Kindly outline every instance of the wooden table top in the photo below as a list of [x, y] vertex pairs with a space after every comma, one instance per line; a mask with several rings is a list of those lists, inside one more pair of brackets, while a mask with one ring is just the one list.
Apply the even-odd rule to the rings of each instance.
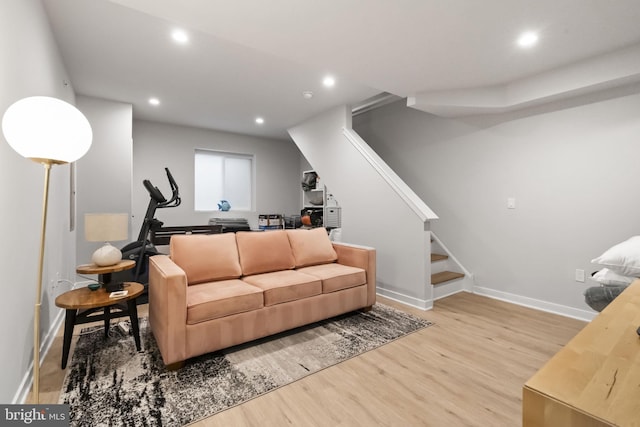
[[144, 290], [144, 286], [136, 282], [124, 282], [124, 286], [123, 290], [129, 290], [126, 296], [118, 298], [109, 298], [110, 292], [108, 292], [102, 287], [95, 291], [91, 291], [88, 287], [84, 287], [66, 292], [58, 296], [55, 301], [56, 306], [66, 309], [86, 309], [109, 306], [122, 301], [126, 301], [138, 297]]
[[80, 265], [76, 267], [76, 272], [80, 274], [104, 274], [118, 272], [130, 269], [135, 266], [135, 261], [131, 260], [122, 260], [115, 265], [107, 266], [98, 266], [95, 264], [86, 264]]
[[580, 411], [617, 426], [640, 426], [640, 338], [635, 330], [640, 326], [640, 280], [636, 280], [577, 335], [524, 385]]

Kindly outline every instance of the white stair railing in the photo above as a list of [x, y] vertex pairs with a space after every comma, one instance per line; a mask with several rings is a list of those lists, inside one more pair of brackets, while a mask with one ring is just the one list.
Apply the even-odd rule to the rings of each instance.
[[438, 219], [438, 217], [424, 202], [379, 156], [353, 129], [343, 128], [342, 132], [345, 137], [361, 154], [366, 159], [373, 169], [375, 169], [385, 181], [398, 195], [415, 213], [423, 222]]

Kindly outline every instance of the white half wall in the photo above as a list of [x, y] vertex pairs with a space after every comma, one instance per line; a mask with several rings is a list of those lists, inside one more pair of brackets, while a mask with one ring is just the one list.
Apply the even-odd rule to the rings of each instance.
[[[149, 200], [149, 195], [142, 183], [144, 179], [149, 179], [167, 198], [171, 193], [164, 169], [168, 166], [179, 187], [182, 204], [176, 208], [157, 209], [156, 216], [166, 226], [206, 225], [211, 217], [221, 216], [248, 218], [251, 228], [258, 229], [258, 214], [279, 213], [289, 215], [300, 213], [300, 152], [292, 141], [275, 140], [211, 130], [135, 120], [133, 131], [134, 138], [133, 149], [134, 164], [132, 198], [134, 239], [139, 232]], [[256, 176], [255, 181], [255, 211], [223, 211], [199, 212], [194, 211], [194, 159], [195, 149], [208, 149], [254, 155]]]
[[431, 308], [431, 290], [425, 285], [428, 272], [424, 269], [429, 249], [424, 240], [425, 224], [415, 213], [393, 190], [381, 176], [343, 134], [343, 128], [351, 129], [351, 110], [345, 106], [330, 110], [321, 115], [290, 129], [289, 133], [307, 160], [339, 202], [342, 209], [342, 241], [377, 248], [377, 284], [379, 293], [422, 308]]
[[[640, 87], [637, 85], [501, 116], [483, 116], [465, 120], [441, 118], [406, 107], [401, 101], [354, 118], [354, 127], [408, 184], [438, 213], [440, 219], [432, 224], [432, 229], [464, 265], [473, 273], [477, 290], [486, 295], [508, 299], [515, 294], [519, 303], [542, 305], [575, 317], [589, 318], [592, 312], [584, 302], [583, 291], [596, 284], [588, 278], [597, 268], [590, 261], [612, 245], [640, 233], [640, 199], [637, 195], [640, 172], [637, 161], [640, 156]], [[575, 281], [575, 269], [585, 270], [587, 278], [585, 284]], [[515, 198], [515, 209], [507, 209], [507, 198]]]
[[[29, 389], [32, 378], [34, 308], [40, 243], [44, 167], [20, 156], [7, 144], [0, 131], [0, 175], [2, 179], [0, 194], [4, 206], [0, 210], [0, 220], [4, 228], [3, 243], [0, 247], [0, 259], [2, 263], [2, 297], [0, 301], [0, 335], [3, 343], [0, 347], [0, 365], [3, 369], [0, 384], [0, 403], [21, 403]], [[0, 117], [12, 103], [24, 97], [40, 95], [55, 97], [74, 104], [75, 96], [40, 1], [2, 0], [0, 17]], [[70, 230], [70, 169], [69, 165], [58, 165], [51, 170], [41, 312], [41, 354], [45, 353], [52, 341], [59, 323], [61, 311], [54, 304], [55, 296], [69, 289], [69, 281], [75, 276], [75, 232]]]

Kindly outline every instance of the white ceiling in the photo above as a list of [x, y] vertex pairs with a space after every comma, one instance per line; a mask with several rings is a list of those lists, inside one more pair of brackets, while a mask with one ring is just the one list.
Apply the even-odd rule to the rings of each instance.
[[[640, 80], [640, 50], [632, 50], [640, 44], [640, 0], [627, 0], [234, 0], [43, 0], [76, 93], [131, 103], [137, 118], [286, 139], [286, 129], [335, 105], [358, 103], [383, 91], [403, 97], [424, 97], [435, 93], [440, 104], [444, 95], [513, 87], [514, 82], [551, 82], [550, 74], [564, 71], [564, 79], [577, 80], [566, 69], [580, 65], [588, 74], [595, 60], [625, 51], [630, 74], [620, 82]], [[540, 31], [540, 43], [526, 52], [516, 46], [515, 38], [524, 30]], [[170, 31], [177, 27], [187, 30], [192, 40], [186, 45], [177, 45], [170, 39]], [[320, 83], [326, 74], [334, 75], [338, 83], [329, 90]], [[153, 107], [146, 104], [150, 95], [160, 98], [161, 106]], [[315, 92], [311, 101], [301, 96], [306, 89]], [[258, 126], [253, 122], [256, 116], [264, 117], [265, 124]], [[608, 80], [604, 74], [596, 79]]]

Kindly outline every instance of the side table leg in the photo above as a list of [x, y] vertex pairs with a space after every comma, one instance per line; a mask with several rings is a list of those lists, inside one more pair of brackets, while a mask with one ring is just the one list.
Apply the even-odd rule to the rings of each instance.
[[135, 342], [137, 351], [141, 351], [141, 346], [140, 339], [138, 317], [137, 310], [137, 306], [135, 298], [127, 301], [128, 309], [129, 313]]
[[110, 318], [110, 306], [106, 306], [105, 308], [104, 306], [104, 324], [105, 334], [105, 338], [107, 338], [109, 334]]
[[67, 364], [74, 327], [76, 318], [77, 311], [74, 309], [67, 309], [65, 316], [65, 323], [63, 339], [63, 348], [61, 366], [62, 369], [65, 369]]

